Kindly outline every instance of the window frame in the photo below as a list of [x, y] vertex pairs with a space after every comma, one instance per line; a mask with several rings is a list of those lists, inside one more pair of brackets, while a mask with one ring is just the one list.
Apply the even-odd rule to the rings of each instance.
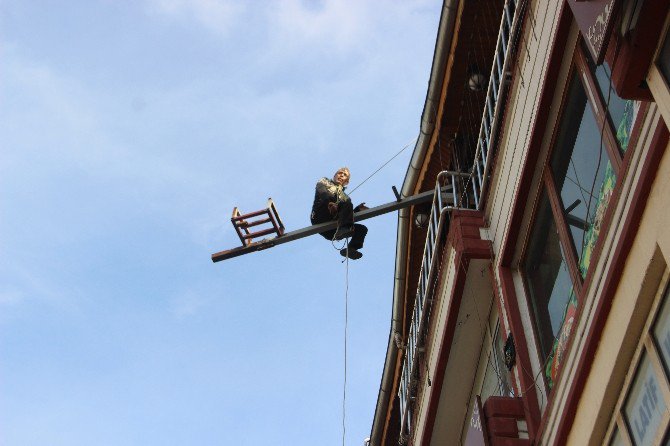
[[[665, 403], [670, 407], [670, 371], [665, 368], [658, 347], [654, 332], [664, 305], [670, 305], [670, 271], [666, 264], [660, 283], [653, 298], [653, 303], [642, 331], [641, 335], [630, 363], [630, 367], [623, 384], [620, 394], [614, 407], [613, 414], [604, 437], [603, 444], [612, 444], [617, 431], [626, 445], [635, 445], [630, 431], [629, 422], [625, 414], [625, 409], [640, 369], [642, 365], [642, 361], [646, 356], [661, 387], [660, 391], [665, 399]], [[654, 437], [654, 444], [658, 444], [664, 440], [670, 438], [670, 414], [667, 410]]]
[[664, 119], [667, 126], [670, 127], [670, 80], [662, 72], [658, 63], [658, 59], [663, 46], [667, 39], [670, 39], [670, 11], [666, 16], [662, 32], [653, 58], [653, 62], [650, 67], [646, 80], [652, 95]]
[[[539, 327], [535, 314], [535, 302], [531, 301], [528, 279], [524, 265], [529, 253], [530, 237], [537, 221], [541, 196], [546, 193], [549, 203], [575, 296], [579, 302], [583, 302], [586, 286], [590, 281], [600, 254], [603, 237], [599, 237], [593, 250], [590, 266], [583, 278], [579, 266], [579, 257], [564, 209], [560, 191], [557, 187], [551, 165], [552, 155], [556, 149], [561, 127], [569, 98], [571, 82], [574, 76], [578, 78], [586, 96], [587, 105], [584, 110], [589, 109], [602, 135], [602, 153], [607, 156], [599, 169], [603, 169], [609, 159], [617, 179], [613, 194], [601, 227], [601, 236], [609, 229], [611, 219], [608, 215], [615, 204], [616, 194], [621, 185], [621, 178], [624, 167], [633, 150], [621, 151], [614, 126], [607, 111], [607, 98], [603, 97], [594, 72], [589, 65], [589, 57], [581, 34], [574, 45], [572, 54], [569, 61], [570, 66], [563, 81], [560, 102], [560, 108], [552, 129], [547, 153], [538, 162], [537, 168], [541, 171], [540, 179], [533, 204], [527, 235], [523, 241], [519, 265], [527, 305], [531, 313], [531, 322], [535, 339], [536, 353], [542, 367], [542, 375], [546, 391], [551, 399], [549, 385], [544, 370], [551, 355], [545, 356], [539, 342], [543, 330], [552, 329], [545, 327]], [[634, 147], [636, 138], [631, 136], [628, 147]], [[580, 319], [581, 305], [577, 309], [575, 320]], [[638, 113], [631, 130], [635, 128], [636, 124], [642, 113]], [[613, 82], [610, 78], [610, 90], [615, 94]], [[572, 345], [572, 332], [567, 344]], [[561, 369], [557, 374], [560, 378]]]

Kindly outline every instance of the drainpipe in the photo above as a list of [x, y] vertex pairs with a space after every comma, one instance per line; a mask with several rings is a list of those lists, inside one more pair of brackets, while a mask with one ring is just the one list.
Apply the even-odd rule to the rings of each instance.
[[[453, 32], [459, 0], [444, 0], [442, 8], [428, 88], [421, 120], [420, 131], [405, 177], [401, 192], [402, 198], [413, 195], [435, 126], [435, 120], [440, 99], [445, 72], [452, 42]], [[395, 371], [399, 353], [395, 340], [395, 334], [403, 335], [404, 300], [408, 241], [410, 224], [410, 208], [405, 208], [398, 211], [398, 224], [396, 248], [395, 278], [393, 295], [392, 318], [386, 356], [370, 438], [370, 446], [381, 446], [381, 441], [387, 420], [389, 406], [395, 395], [393, 387]]]

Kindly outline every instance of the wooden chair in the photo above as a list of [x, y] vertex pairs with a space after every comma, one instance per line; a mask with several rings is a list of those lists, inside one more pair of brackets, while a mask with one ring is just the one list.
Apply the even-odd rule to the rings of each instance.
[[[233, 210], [231, 221], [242, 243], [242, 246], [248, 246], [254, 243], [254, 239], [270, 234], [274, 234], [278, 237], [284, 234], [285, 228], [272, 199], [268, 198], [267, 207], [264, 209], [246, 214], [242, 214], [236, 206]], [[257, 232], [252, 232], [249, 228], [253, 228]]]

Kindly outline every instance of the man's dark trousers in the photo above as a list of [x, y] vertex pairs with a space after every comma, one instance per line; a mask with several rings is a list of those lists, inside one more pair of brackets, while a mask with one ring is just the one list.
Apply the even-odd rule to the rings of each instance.
[[[339, 228], [353, 227], [354, 232], [349, 243], [349, 248], [353, 250], [358, 250], [362, 248], [364, 243], [364, 240], [368, 231], [367, 227], [361, 224], [354, 223], [354, 214], [352, 202], [349, 200], [338, 203], [338, 211], [337, 215], [338, 225]], [[336, 232], [336, 229], [321, 232], [320, 234], [328, 240], [332, 240]]]

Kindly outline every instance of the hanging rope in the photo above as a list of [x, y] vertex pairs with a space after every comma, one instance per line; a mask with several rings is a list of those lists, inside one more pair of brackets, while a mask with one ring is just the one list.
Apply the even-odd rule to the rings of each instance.
[[345, 264], [345, 292], [344, 301], [345, 307], [344, 322], [344, 369], [342, 409], [342, 446], [345, 446], [346, 430], [346, 398], [347, 376], [347, 349], [348, 315], [348, 299], [349, 277], [349, 239], [345, 238], [342, 248], [335, 246], [335, 236], [340, 228], [339, 223], [331, 241], [331, 243], [336, 250], [341, 252], [341, 250], [346, 249], [345, 254], [345, 258], [343, 261]]
[[415, 138], [406, 144], [403, 148], [387, 161], [383, 164], [376, 170], [364, 180], [349, 192], [349, 196], [357, 189], [375, 175], [387, 165], [394, 159], [398, 156], [411, 145], [416, 142], [417, 138]]
[[346, 263], [345, 272], [346, 270], [345, 279], [345, 314], [344, 337], [344, 378], [343, 391], [342, 414], [342, 445], [345, 446], [346, 428], [346, 398], [347, 376], [347, 341], [348, 319], [348, 299], [349, 277], [349, 259], [348, 255], [349, 245], [347, 238], [346, 245], [346, 250], [345, 265]]
[[[345, 263], [345, 314], [344, 337], [344, 370], [343, 391], [342, 414], [342, 445], [345, 446], [346, 430], [346, 398], [347, 376], [347, 342], [348, 320], [348, 299], [349, 277], [349, 239], [345, 238], [345, 245], [339, 249], [335, 244], [335, 237], [340, 228], [339, 223], [331, 241], [334, 248], [339, 251], [346, 249], [343, 262]], [[380, 171], [409, 147], [415, 143], [418, 138], [414, 138], [402, 147], [403, 148], [394, 155], [348, 193], [350, 195]]]

